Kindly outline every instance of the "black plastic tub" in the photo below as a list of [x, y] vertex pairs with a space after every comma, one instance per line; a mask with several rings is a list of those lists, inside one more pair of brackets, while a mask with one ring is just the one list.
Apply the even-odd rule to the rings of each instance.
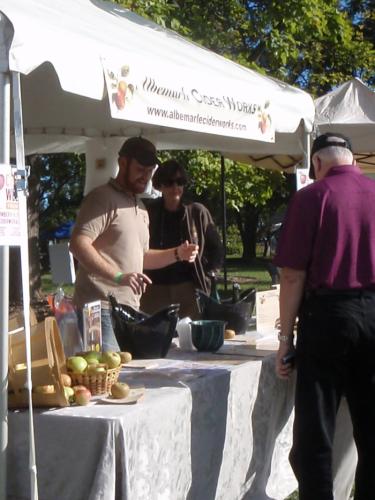
[[197, 301], [201, 314], [201, 318], [207, 320], [218, 320], [225, 321], [227, 324], [226, 328], [234, 330], [238, 334], [244, 334], [248, 328], [255, 304], [256, 291], [254, 287], [241, 293], [239, 301], [233, 303], [230, 299], [226, 301], [218, 302], [200, 290], [197, 290]]
[[151, 315], [138, 311], [127, 305], [119, 304], [113, 296], [109, 297], [112, 308], [112, 321], [115, 335], [121, 351], [126, 351], [131, 353], [134, 359], [164, 358], [168, 352], [175, 332], [178, 319], [179, 304], [173, 304]]

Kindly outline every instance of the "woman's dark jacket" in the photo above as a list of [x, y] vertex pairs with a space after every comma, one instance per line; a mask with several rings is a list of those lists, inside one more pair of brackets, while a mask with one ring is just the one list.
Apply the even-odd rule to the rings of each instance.
[[[195, 243], [199, 245], [199, 253], [193, 265], [194, 266], [193, 279], [196, 287], [209, 294], [210, 290], [210, 280], [206, 273], [218, 270], [222, 266], [224, 253], [220, 236], [216, 228], [210, 213], [206, 207], [199, 203], [192, 203], [182, 206], [183, 210], [181, 233], [183, 241], [187, 240], [191, 243]], [[148, 211], [150, 222], [149, 228], [150, 232], [150, 248], [155, 249], [160, 248], [160, 234], [163, 229], [163, 219], [165, 211], [162, 198], [158, 198], [151, 200], [145, 200], [146, 207]]]

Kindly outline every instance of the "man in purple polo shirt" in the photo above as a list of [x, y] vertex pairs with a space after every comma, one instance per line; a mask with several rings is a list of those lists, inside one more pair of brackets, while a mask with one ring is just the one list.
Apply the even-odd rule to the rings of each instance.
[[281, 269], [279, 348], [276, 359], [276, 372], [280, 378], [287, 379], [292, 369], [292, 363], [283, 361], [284, 356], [293, 351], [293, 329], [297, 315], [299, 319], [296, 352], [297, 380], [296, 386], [294, 435], [290, 461], [299, 483], [299, 499], [304, 500], [333, 500], [332, 485], [332, 448], [337, 410], [342, 396], [346, 396], [351, 414], [358, 457], [355, 500], [375, 499], [375, 185], [374, 181], [362, 175], [353, 158], [350, 141], [339, 133], [327, 133], [316, 138], [312, 147], [310, 176], [318, 181], [295, 193], [289, 207], [274, 262]]

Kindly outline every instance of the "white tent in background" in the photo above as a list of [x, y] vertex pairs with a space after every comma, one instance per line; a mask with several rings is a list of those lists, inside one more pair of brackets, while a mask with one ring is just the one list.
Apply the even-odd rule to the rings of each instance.
[[350, 138], [357, 162], [366, 173], [375, 172], [375, 92], [368, 87], [359, 79], [355, 78], [345, 83], [323, 96], [315, 100], [316, 111], [315, 120], [315, 126], [318, 133], [331, 132], [338, 132], [346, 135]]
[[[302, 151], [305, 136], [312, 128], [314, 108], [312, 98], [303, 91], [245, 68], [184, 39], [178, 35], [113, 4], [92, 0], [0, 0], [0, 162], [7, 164], [14, 146], [10, 133], [16, 128], [17, 159], [21, 165], [23, 153], [86, 152], [88, 161], [88, 179], [99, 171], [109, 178], [115, 167], [113, 153], [126, 136], [139, 135], [147, 136], [161, 149], [201, 149], [217, 151], [268, 153], [288, 153], [291, 143], [300, 145], [298, 152]], [[6, 387], [7, 371], [8, 273], [7, 246], [0, 246], [0, 311], [1, 321], [0, 370], [2, 389], [0, 397], [1, 441], [0, 469], [4, 463], [6, 447]], [[11, 116], [11, 76], [14, 82], [14, 121]], [[5, 486], [5, 478], [0, 470], [0, 489]], [[22, 92], [17, 91], [20, 76]], [[29, 279], [26, 271], [22, 280]], [[20, 105], [22, 95], [22, 116]]]
[[[375, 173], [375, 92], [368, 87], [359, 79], [354, 78], [315, 100], [315, 112], [314, 131], [315, 135], [326, 132], [337, 132], [347, 135], [351, 140], [357, 163], [365, 173]], [[251, 153], [246, 155], [240, 154], [230, 154], [226, 156], [238, 161], [274, 170], [283, 170], [287, 172], [293, 172], [295, 165], [302, 160], [303, 156], [298, 144], [288, 143], [290, 147], [281, 154], [255, 155]]]

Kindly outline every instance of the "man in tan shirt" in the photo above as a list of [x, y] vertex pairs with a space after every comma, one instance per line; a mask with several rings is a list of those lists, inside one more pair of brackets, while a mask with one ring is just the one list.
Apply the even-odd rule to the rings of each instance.
[[155, 146], [149, 141], [140, 137], [134, 137], [126, 140], [119, 152], [119, 170], [116, 178], [90, 192], [83, 200], [71, 238], [70, 249], [80, 264], [75, 285], [74, 302], [78, 309], [82, 309], [84, 304], [96, 300], [102, 300], [102, 337], [104, 350], [119, 350], [112, 326], [107, 296], [112, 292], [119, 302], [138, 308], [141, 295], [151, 281], [147, 275], [143, 273], [143, 267], [154, 269], [164, 267], [178, 260], [194, 261], [198, 251], [197, 245], [186, 242], [176, 247], [163, 250], [149, 250], [148, 214], [142, 202], [136, 195], [143, 193], [155, 167], [158, 162]]

